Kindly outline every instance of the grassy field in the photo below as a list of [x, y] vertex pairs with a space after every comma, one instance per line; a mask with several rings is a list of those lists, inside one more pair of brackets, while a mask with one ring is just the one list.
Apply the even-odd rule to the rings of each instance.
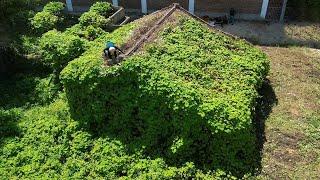
[[227, 25], [222, 28], [220, 27], [222, 30], [246, 39], [253, 43], [258, 45], [277, 46], [286, 46], [290, 45], [299, 46], [305, 46], [315, 48], [320, 48], [320, 30], [319, 32], [320, 25], [319, 23], [301, 22], [292, 22], [284, 24], [280, 23], [269, 23], [249, 21], [239, 21], [232, 25]]
[[271, 71], [268, 78], [272, 88], [266, 90], [265, 95], [265, 101], [269, 101], [268, 105], [272, 106], [270, 114], [266, 114], [267, 117], [265, 122], [260, 122], [263, 132], [261, 137], [263, 141], [262, 160], [262, 169], [261, 174], [257, 177], [260, 179], [320, 179], [320, 77], [320, 50], [305, 48], [289, 48], [267, 47], [261, 47], [264, 52], [268, 54], [271, 60]]

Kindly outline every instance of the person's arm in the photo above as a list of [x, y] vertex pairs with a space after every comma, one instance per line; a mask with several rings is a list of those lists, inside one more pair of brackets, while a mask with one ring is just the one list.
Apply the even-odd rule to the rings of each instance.
[[108, 55], [107, 50], [108, 52], [108, 48], [105, 48], [103, 51], [103, 52], [105, 55], [106, 57]]
[[113, 46], [122, 53], [124, 54], [124, 53], [121, 49], [116, 46]]

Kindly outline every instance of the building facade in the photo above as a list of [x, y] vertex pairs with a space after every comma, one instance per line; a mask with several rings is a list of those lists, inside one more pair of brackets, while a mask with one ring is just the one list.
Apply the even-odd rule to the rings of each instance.
[[[124, 7], [127, 11], [132, 12], [140, 12], [146, 14], [165, 7], [170, 5], [173, 3], [179, 3], [183, 7], [193, 13], [200, 16], [219, 16], [223, 15], [228, 14], [231, 8], [234, 8], [236, 12], [236, 18], [240, 19], [257, 20], [265, 20], [263, 19], [277, 20], [281, 17], [282, 9], [285, 8], [284, 0], [104, 0], [111, 3], [115, 6], [120, 6]], [[72, 11], [80, 9], [83, 7], [89, 6], [97, 0], [65, 0], [68, 7], [68, 10]]]

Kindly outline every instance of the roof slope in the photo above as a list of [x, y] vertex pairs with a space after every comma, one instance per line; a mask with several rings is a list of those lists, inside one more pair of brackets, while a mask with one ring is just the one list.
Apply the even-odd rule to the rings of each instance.
[[[103, 131], [116, 137], [133, 146], [141, 145], [149, 156], [164, 156], [172, 163], [182, 163], [186, 161], [191, 161], [202, 167], [217, 168], [222, 166], [232, 171], [242, 172], [246, 169], [253, 169], [254, 159], [256, 147], [252, 121], [256, 100], [258, 96], [257, 90], [261, 85], [269, 69], [268, 62], [265, 54], [247, 42], [213, 29], [182, 9], [175, 6], [150, 15], [123, 27], [108, 36], [99, 38], [96, 43], [105, 41], [110, 38], [125, 47], [127, 57], [121, 64], [112, 67], [104, 66], [101, 56], [101, 46], [97, 46], [69, 64], [62, 72], [61, 78], [65, 88], [71, 110], [74, 118], [87, 125], [96, 127], [96, 124], [103, 124]], [[158, 20], [154, 25], [154, 19]], [[143, 26], [143, 22], [149, 26]]]

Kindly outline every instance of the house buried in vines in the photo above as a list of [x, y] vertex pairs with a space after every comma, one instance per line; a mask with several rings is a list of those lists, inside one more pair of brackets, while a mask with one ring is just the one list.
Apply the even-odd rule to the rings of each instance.
[[[223, 15], [228, 14], [231, 8], [234, 8], [237, 13], [235, 18], [245, 19], [264, 20], [262, 19], [275, 20], [279, 20], [279, 18], [283, 18], [285, 12], [287, 0], [106, 0], [116, 6], [120, 6], [124, 7], [127, 11], [136, 12], [141, 12], [145, 14], [155, 11], [168, 6], [173, 3], [178, 3], [190, 12], [200, 16], [219, 16]], [[83, 9], [93, 4], [96, 0], [61, 0], [66, 2], [69, 11], [75, 11]]]
[[[269, 70], [269, 62], [265, 54], [244, 40], [223, 33], [210, 27], [181, 7], [175, 4], [123, 26], [108, 35], [101, 37], [80, 57], [70, 62], [62, 71], [60, 77], [64, 87], [72, 116], [79, 121], [82, 126], [88, 130], [102, 132], [111, 137], [115, 137], [126, 145], [131, 151], [137, 150], [151, 158], [162, 157], [169, 165], [180, 166], [188, 162], [193, 162], [199, 169], [207, 170], [223, 169], [239, 176], [252, 172], [258, 167], [258, 153], [253, 119], [258, 93], [256, 89], [260, 88]], [[124, 50], [127, 56], [120, 64], [108, 67], [101, 56], [104, 42], [111, 39]]]

